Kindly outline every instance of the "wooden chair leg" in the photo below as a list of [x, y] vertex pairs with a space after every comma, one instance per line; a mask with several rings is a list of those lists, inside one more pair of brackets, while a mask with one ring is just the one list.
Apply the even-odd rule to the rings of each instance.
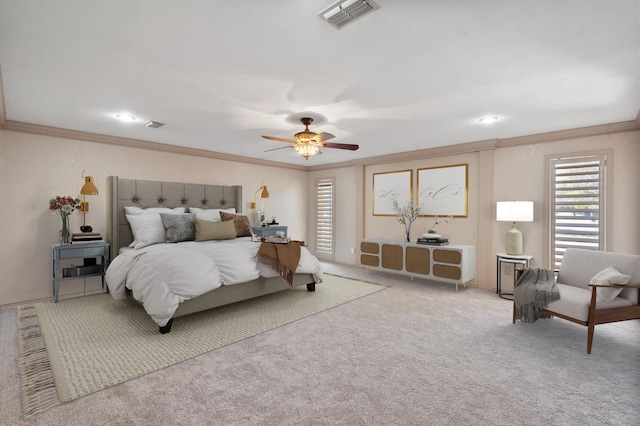
[[592, 287], [592, 293], [589, 308], [587, 328], [588, 326], [588, 337], [587, 350], [587, 354], [591, 353], [595, 327], [595, 316], [597, 299], [596, 298], [597, 293], [596, 291], [596, 287]]
[[587, 350], [587, 354], [591, 354], [592, 347], [594, 335], [595, 325], [592, 321], [588, 325], [588, 339]]

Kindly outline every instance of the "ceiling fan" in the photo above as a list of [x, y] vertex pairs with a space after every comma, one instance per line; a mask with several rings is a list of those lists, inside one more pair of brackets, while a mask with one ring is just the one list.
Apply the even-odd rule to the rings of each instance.
[[[316, 133], [309, 130], [309, 126], [314, 120], [309, 117], [304, 117], [299, 120], [305, 125], [304, 131], [299, 132], [294, 135], [295, 139], [290, 139], [272, 136], [261, 135], [263, 138], [271, 140], [289, 143], [293, 144], [292, 148], [299, 154], [306, 159], [319, 153], [322, 147], [356, 151], [355, 150], [359, 149], [359, 145], [353, 144], [347, 144], [331, 142], [326, 142], [326, 140], [336, 137], [329, 133], [324, 132], [320, 133]], [[282, 148], [276, 148], [269, 151]]]

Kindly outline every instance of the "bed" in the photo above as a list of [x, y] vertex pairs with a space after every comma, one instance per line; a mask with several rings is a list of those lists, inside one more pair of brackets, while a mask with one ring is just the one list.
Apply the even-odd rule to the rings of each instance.
[[[322, 282], [322, 272], [319, 261], [305, 247], [301, 247], [300, 262], [296, 271], [289, 282], [272, 269], [258, 262], [255, 256], [261, 244], [251, 236], [209, 241], [188, 241], [173, 243], [164, 242], [139, 244], [131, 230], [137, 225], [128, 213], [151, 212], [173, 210], [181, 217], [191, 209], [205, 215], [218, 209], [236, 213], [218, 213], [238, 218], [242, 211], [242, 186], [234, 186], [182, 183], [125, 179], [111, 175], [108, 179], [110, 219], [107, 232], [111, 243], [111, 263], [107, 270], [107, 285], [114, 298], [133, 297], [144, 306], [163, 334], [170, 332], [174, 319], [186, 315], [288, 289], [295, 286], [306, 285], [309, 292], [315, 291], [315, 284]], [[164, 297], [168, 291], [170, 301], [167, 306], [157, 300]], [[230, 263], [228, 258], [241, 259], [242, 264]], [[208, 263], [215, 256], [220, 256], [216, 262]], [[172, 288], [175, 280], [182, 281]], [[140, 237], [140, 231], [136, 228], [136, 236]], [[159, 308], [151, 305], [160, 302]], [[217, 279], [220, 283], [208, 283]], [[162, 220], [168, 218], [163, 212]]]

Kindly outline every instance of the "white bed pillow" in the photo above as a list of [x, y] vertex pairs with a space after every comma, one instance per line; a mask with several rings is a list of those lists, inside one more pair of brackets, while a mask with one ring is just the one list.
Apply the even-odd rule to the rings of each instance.
[[[611, 266], [606, 268], [590, 279], [590, 284], [610, 284], [625, 285], [629, 283], [631, 277], [618, 271], [616, 268]], [[621, 288], [610, 288], [598, 287], [596, 290], [598, 297], [605, 302], [613, 301], [623, 289]]]
[[126, 215], [127, 220], [129, 223], [134, 239], [134, 241], [128, 246], [138, 249], [154, 244], [163, 243], [166, 241], [165, 229], [159, 213], [144, 213], [146, 214], [130, 215]]
[[193, 207], [189, 207], [189, 212], [194, 213], [196, 218], [207, 221], [214, 222], [221, 222], [222, 220], [220, 216], [220, 211], [231, 213], [236, 213], [236, 208], [216, 209], [204, 209]]
[[135, 215], [155, 213], [178, 214], [186, 213], [186, 208], [182, 207], [170, 208], [164, 207], [160, 207], [142, 208], [134, 206], [126, 206], [124, 207], [126, 215]]

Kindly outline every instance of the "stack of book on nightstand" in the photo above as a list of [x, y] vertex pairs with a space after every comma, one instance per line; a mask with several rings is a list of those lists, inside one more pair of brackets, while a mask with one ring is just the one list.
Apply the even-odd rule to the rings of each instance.
[[86, 233], [73, 233], [71, 242], [74, 244], [88, 243], [99, 242], [103, 241], [100, 233], [92, 232]]
[[449, 244], [448, 239], [440, 237], [420, 237], [417, 241], [418, 244], [431, 245], [442, 246], [447, 245]]

